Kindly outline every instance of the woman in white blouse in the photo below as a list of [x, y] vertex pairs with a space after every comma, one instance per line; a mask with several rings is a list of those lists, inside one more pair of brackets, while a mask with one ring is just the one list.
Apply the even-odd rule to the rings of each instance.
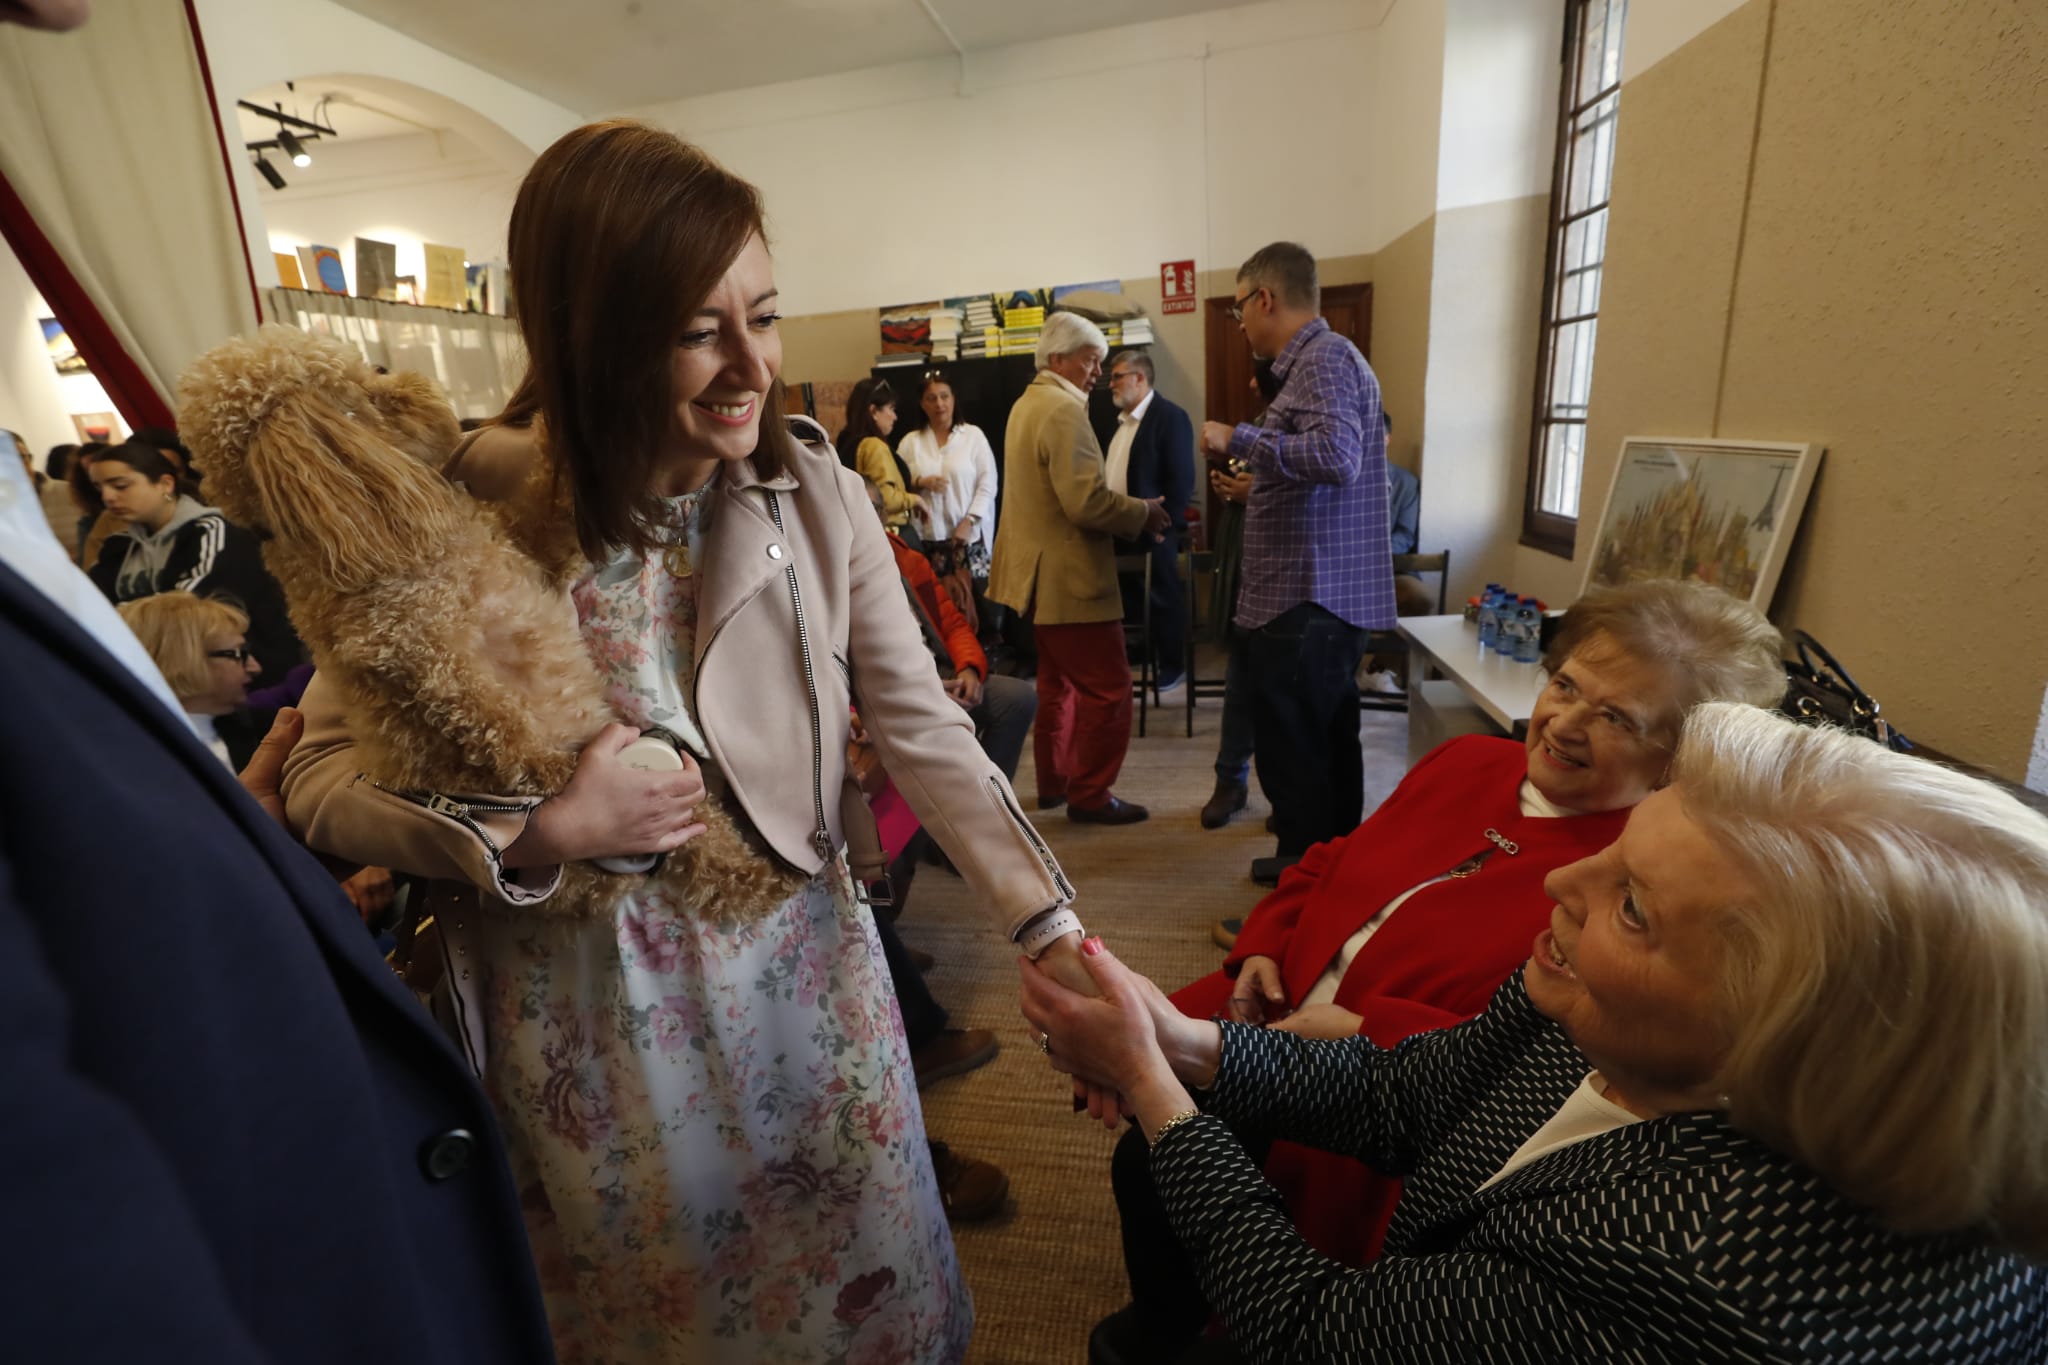
[[997, 467], [989, 442], [977, 426], [954, 422], [955, 398], [952, 386], [941, 371], [931, 369], [923, 378], [919, 402], [929, 424], [902, 437], [897, 453], [909, 470], [914, 491], [927, 500], [921, 527], [928, 542], [950, 540], [963, 548], [977, 587], [987, 580], [992, 552], [994, 511], [998, 485]]

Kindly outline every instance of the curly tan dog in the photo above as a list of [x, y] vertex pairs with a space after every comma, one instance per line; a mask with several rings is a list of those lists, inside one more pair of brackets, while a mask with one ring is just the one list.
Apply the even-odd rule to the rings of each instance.
[[[322, 673], [346, 694], [365, 773], [383, 786], [408, 794], [549, 796], [566, 787], [584, 743], [614, 717], [564, 592], [589, 566], [576, 547], [569, 511], [547, 486], [504, 504], [479, 504], [438, 472], [460, 438], [457, 420], [433, 382], [412, 373], [381, 375], [345, 344], [273, 325], [219, 347], [193, 364], [180, 381], [179, 429], [205, 474], [208, 495], [231, 519], [265, 537], [264, 560], [286, 593], [291, 618]], [[803, 884], [708, 793], [698, 818], [708, 827], [651, 873], [677, 904], [723, 920], [769, 911]], [[576, 863], [545, 907], [571, 913], [604, 913], [646, 880]], [[552, 471], [538, 463], [532, 478], [553, 485]]]

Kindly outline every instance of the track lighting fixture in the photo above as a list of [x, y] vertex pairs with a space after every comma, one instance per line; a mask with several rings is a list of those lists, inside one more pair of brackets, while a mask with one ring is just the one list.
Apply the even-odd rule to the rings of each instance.
[[245, 142], [245, 148], [255, 155], [257, 169], [275, 189], [285, 189], [286, 183], [277, 167], [266, 160], [263, 153], [274, 149], [287, 156], [295, 167], [304, 168], [313, 164], [308, 144], [321, 138], [338, 136], [330, 125], [319, 121], [306, 119], [284, 112], [281, 105], [268, 109], [245, 100], [236, 102], [239, 109], [276, 122], [278, 126], [274, 139]]

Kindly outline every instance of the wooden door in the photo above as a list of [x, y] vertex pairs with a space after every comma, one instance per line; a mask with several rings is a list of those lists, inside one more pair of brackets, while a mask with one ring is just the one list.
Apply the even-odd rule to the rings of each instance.
[[[1233, 424], [1251, 420], [1265, 405], [1253, 387], [1253, 360], [1250, 347], [1237, 323], [1229, 316], [1234, 294], [1205, 299], [1205, 418]], [[1370, 283], [1325, 287], [1321, 292], [1321, 312], [1333, 331], [1348, 338], [1370, 359], [1372, 288]], [[1214, 521], [1219, 502], [1207, 488], [1206, 472], [1197, 471], [1204, 491], [1204, 521]]]

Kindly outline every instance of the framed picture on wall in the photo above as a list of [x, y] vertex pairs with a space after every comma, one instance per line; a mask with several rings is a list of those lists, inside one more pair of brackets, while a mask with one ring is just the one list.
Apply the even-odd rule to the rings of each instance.
[[78, 352], [62, 324], [53, 317], [39, 318], [39, 324], [50, 358], [57, 373], [61, 375], [83, 374], [88, 371], [87, 363]]
[[126, 438], [126, 428], [115, 413], [109, 412], [72, 414], [71, 418], [81, 442], [118, 442]]
[[1715, 584], [1767, 611], [1824, 450], [1815, 444], [1744, 442], [1707, 439], [1631, 437], [1622, 444], [1582, 590], [1645, 579], [1690, 577]]

